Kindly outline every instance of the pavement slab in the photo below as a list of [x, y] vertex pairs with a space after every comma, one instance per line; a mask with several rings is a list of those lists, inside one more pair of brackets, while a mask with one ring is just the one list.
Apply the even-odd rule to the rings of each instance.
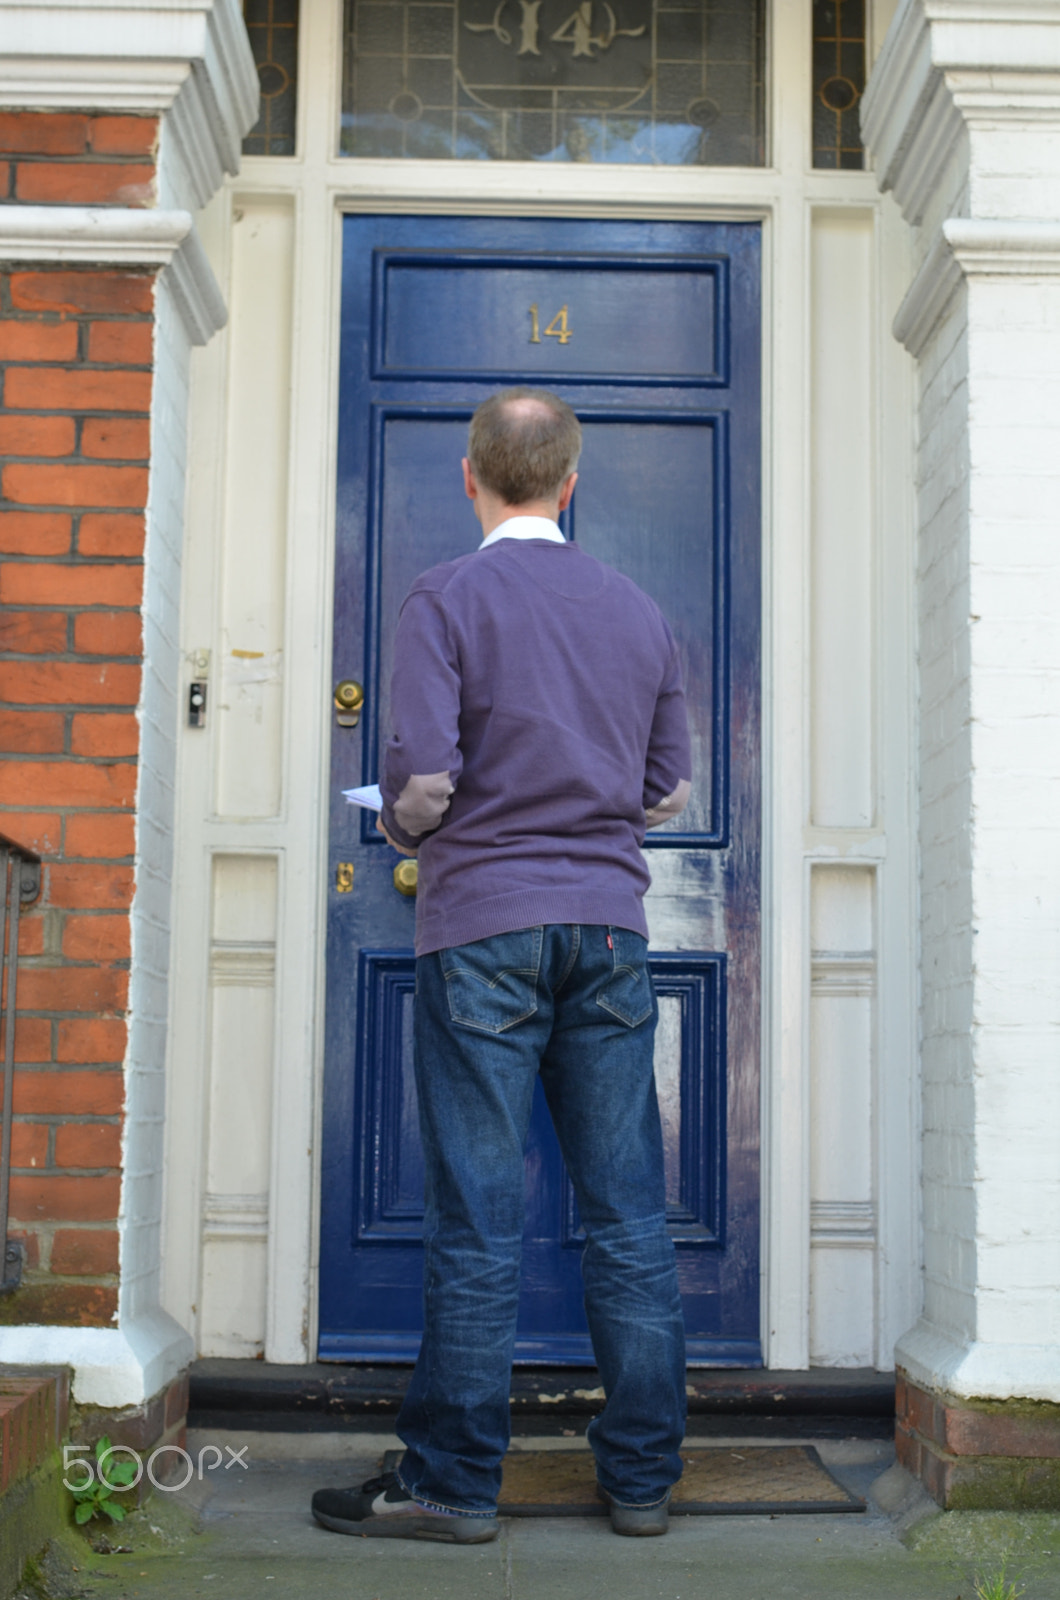
[[[865, 1514], [675, 1516], [666, 1539], [615, 1538], [605, 1518], [508, 1519], [494, 1544], [457, 1548], [428, 1542], [346, 1537], [318, 1528], [308, 1511], [312, 1490], [327, 1483], [357, 1483], [377, 1470], [382, 1452], [397, 1442], [386, 1434], [346, 1433], [326, 1435], [224, 1435], [224, 1442], [236, 1450], [249, 1440], [245, 1466], [214, 1467], [176, 1493], [156, 1493], [143, 1509], [105, 1535], [122, 1552], [99, 1555], [72, 1532], [53, 1553], [22, 1600], [270, 1600], [544, 1600], [842, 1600], [977, 1600], [974, 1579], [995, 1573], [1007, 1555], [1009, 1578], [1025, 1585], [1021, 1600], [1060, 1600], [1060, 1516], [934, 1512], [892, 1473], [884, 1509], [871, 1498]], [[864, 1497], [894, 1458], [889, 1446], [878, 1440], [817, 1440], [821, 1456], [846, 1486]], [[188, 1435], [193, 1458], [214, 1439], [205, 1433]], [[520, 1439], [515, 1448], [534, 1448], [533, 1439]]]

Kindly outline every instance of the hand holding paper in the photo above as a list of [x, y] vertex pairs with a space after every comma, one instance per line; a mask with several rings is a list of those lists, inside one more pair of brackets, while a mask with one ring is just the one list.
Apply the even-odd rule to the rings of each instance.
[[[342, 791], [343, 795], [347, 802], [380, 813], [383, 802], [381, 792], [378, 785], [369, 785]], [[402, 855], [415, 857], [417, 851], [411, 850], [391, 839], [383, 827], [381, 817], [377, 817], [377, 828], [384, 836], [389, 844]]]
[[378, 785], [370, 785], [361, 787], [348, 789], [341, 792], [348, 803], [355, 804], [377, 812], [381, 811], [383, 803], [381, 792]]

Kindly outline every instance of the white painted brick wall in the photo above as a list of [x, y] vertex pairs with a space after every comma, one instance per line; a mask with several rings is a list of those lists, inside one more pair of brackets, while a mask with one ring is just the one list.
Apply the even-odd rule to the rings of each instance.
[[180, 675], [178, 640], [181, 547], [184, 513], [189, 348], [187, 335], [165, 281], [160, 280], [156, 292], [155, 368], [151, 420], [151, 460], [144, 576], [144, 664], [139, 717], [141, 728], [136, 848], [136, 879], [132, 913], [132, 958], [129, 1041], [125, 1065], [126, 1107], [121, 1215], [121, 1322], [126, 1322], [158, 1305], [165, 1103], [164, 1070], [167, 1021], [175, 759]]
[[[919, 615], [921, 935], [925, 1297], [923, 1318], [899, 1343], [897, 1356], [918, 1382], [967, 1396], [1060, 1398], [1060, 576], [1060, 278], [1051, 241], [1060, 217], [1060, 114], [1054, 89], [1060, 64], [1060, 16], [1055, 5], [1011, 7], [1003, 0], [953, 7], [901, 0], [862, 101], [862, 116], [879, 174], [916, 230], [917, 259], [936, 279], [917, 278], [897, 323], [919, 362]], [[962, 234], [948, 219], [973, 219], [991, 226], [963, 230], [964, 239], [983, 238], [983, 250], [957, 246], [955, 263], [966, 277], [923, 346], [922, 319], [955, 265], [938, 246]]]
[[1012, 1344], [1048, 1344], [1060, 1335], [1060, 750], [1060, 282], [993, 279], [969, 285], [972, 474], [970, 487], [971, 723], [974, 809], [973, 899], [974, 904], [977, 1226], [980, 1339]]
[[919, 570], [925, 1314], [930, 1323], [961, 1341], [1041, 1347], [1060, 1334], [1060, 767], [1060, 284], [1013, 277], [970, 281], [921, 357]]
[[958, 296], [921, 360], [918, 590], [919, 606], [921, 926], [925, 1309], [931, 1321], [959, 1337], [973, 1335], [975, 1312], [975, 1230], [971, 1010], [972, 897], [969, 879], [971, 790], [970, 783], [968, 593], [966, 567], [969, 468], [966, 429], [968, 378], [963, 296]]
[[1036, 120], [1025, 126], [990, 125], [988, 119], [986, 125], [972, 130], [969, 140], [968, 216], [996, 218], [1060, 217], [1060, 129]]

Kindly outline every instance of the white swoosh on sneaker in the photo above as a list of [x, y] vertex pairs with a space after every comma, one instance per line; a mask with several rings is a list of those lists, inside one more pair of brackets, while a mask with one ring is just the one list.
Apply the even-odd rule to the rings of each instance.
[[417, 1502], [411, 1499], [393, 1502], [386, 1499], [386, 1491], [382, 1491], [376, 1496], [371, 1505], [371, 1513], [375, 1516], [387, 1516], [413, 1513], [422, 1515], [426, 1509]]

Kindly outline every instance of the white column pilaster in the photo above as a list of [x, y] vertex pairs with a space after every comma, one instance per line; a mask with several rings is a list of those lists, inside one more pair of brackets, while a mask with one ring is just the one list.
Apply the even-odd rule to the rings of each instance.
[[155, 115], [161, 123], [154, 207], [10, 204], [0, 209], [0, 259], [7, 262], [156, 270], [150, 455], [142, 610], [144, 630], [134, 892], [120, 1212], [121, 1277], [116, 1327], [11, 1326], [0, 1331], [0, 1360], [14, 1363], [52, 1361], [73, 1367], [76, 1400], [108, 1407], [138, 1406], [168, 1385], [194, 1354], [192, 1338], [160, 1305], [164, 1083], [172, 862], [168, 842], [171, 837], [177, 724], [177, 602], [184, 516], [188, 361], [191, 344], [204, 344], [225, 321], [225, 303], [196, 232], [194, 214], [239, 167], [241, 140], [258, 115], [258, 82], [238, 0], [0, 0], [0, 110]]
[[916, 232], [919, 265], [894, 327], [919, 364], [918, 551], [924, 1278], [923, 1317], [898, 1344], [897, 1363], [917, 1385], [963, 1398], [1060, 1400], [1060, 801], [1060, 171], [1060, 4], [1055, 0], [902, 0], [864, 99], [863, 124], [883, 189], [891, 189]]

